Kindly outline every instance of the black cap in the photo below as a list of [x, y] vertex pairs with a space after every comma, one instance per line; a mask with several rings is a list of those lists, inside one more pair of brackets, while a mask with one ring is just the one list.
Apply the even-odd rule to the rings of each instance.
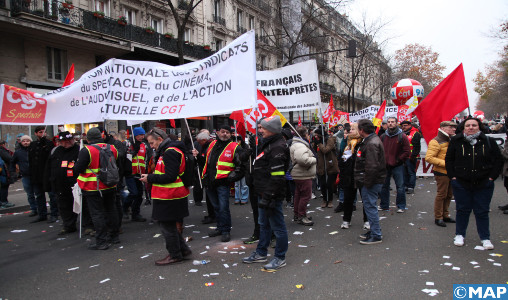
[[60, 132], [58, 135], [58, 140], [65, 140], [72, 139], [73, 137], [73, 135], [68, 131], [63, 131], [65, 132]]
[[228, 125], [223, 125], [219, 127], [217, 131], [220, 131], [222, 129], [228, 130], [230, 133], [234, 133], [235, 130], [233, 129]]
[[411, 122], [407, 120], [404, 121], [399, 124], [402, 125], [406, 125], [404, 124], [411, 125]]

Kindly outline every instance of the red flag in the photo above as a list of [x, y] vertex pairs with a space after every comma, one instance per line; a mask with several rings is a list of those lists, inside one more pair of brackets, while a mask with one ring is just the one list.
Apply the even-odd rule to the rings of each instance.
[[330, 126], [335, 126], [339, 124], [343, 124], [344, 123], [349, 122], [349, 113], [340, 111], [339, 110], [335, 110], [333, 114], [333, 115], [329, 121], [330, 121]]
[[462, 63], [453, 71], [435, 88], [429, 94], [419, 105], [414, 112], [419, 119], [423, 136], [427, 143], [436, 136], [441, 122], [450, 120], [457, 114], [465, 109], [469, 106], [463, 68]]
[[175, 121], [174, 119], [169, 119], [170, 123], [170, 125], [174, 128], [176, 128]]
[[332, 116], [335, 110], [333, 102], [333, 96], [331, 95], [329, 104], [327, 108], [323, 114], [323, 122], [326, 123], [327, 123]]
[[412, 115], [411, 113], [407, 114], [409, 107], [408, 105], [400, 105], [399, 107], [398, 105], [397, 116], [398, 122], [400, 123], [407, 120], [407, 121], [411, 121]]
[[68, 86], [74, 82], [74, 64], [72, 64], [66, 77], [62, 87]]
[[244, 140], [246, 136], [246, 134], [245, 121], [237, 121], [236, 127], [236, 131]]
[[373, 119], [372, 121], [374, 125], [375, 126], [377, 127], [376, 132], [376, 133], [379, 131], [383, 118], [385, 114], [386, 104], [386, 100], [384, 100], [378, 111], [376, 115]]
[[257, 99], [258, 109], [246, 109], [242, 111], [234, 111], [230, 116], [230, 118], [239, 122], [245, 122], [246, 128], [249, 132], [256, 133], [256, 122], [262, 117], [269, 117], [277, 114], [280, 118], [283, 127], [287, 121], [285, 118], [267, 98], [258, 90], [257, 93]]
[[300, 115], [298, 117], [298, 126], [302, 126], [302, 121]]

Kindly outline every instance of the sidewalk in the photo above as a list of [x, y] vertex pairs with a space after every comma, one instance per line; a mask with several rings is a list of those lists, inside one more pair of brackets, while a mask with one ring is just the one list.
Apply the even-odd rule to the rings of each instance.
[[0, 214], [20, 212], [30, 210], [26, 194], [23, 187], [21, 180], [19, 180], [9, 186], [8, 202], [15, 204], [15, 206], [8, 208], [0, 208]]

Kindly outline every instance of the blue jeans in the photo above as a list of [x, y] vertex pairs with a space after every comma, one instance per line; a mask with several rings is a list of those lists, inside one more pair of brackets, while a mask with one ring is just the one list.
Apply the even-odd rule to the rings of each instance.
[[[263, 256], [267, 256], [267, 250], [271, 242], [272, 230], [276, 238], [276, 244], [274, 256], [280, 259], [284, 260], [288, 247], [288, 235], [284, 219], [282, 208], [282, 201], [275, 201], [275, 209], [258, 208], [259, 216], [258, 220], [260, 227], [260, 232], [259, 241], [256, 250], [257, 254]], [[259, 196], [258, 201], [262, 199]]]
[[[47, 217], [47, 205], [46, 200], [45, 193], [41, 185], [37, 184], [32, 184], [33, 189], [35, 196], [35, 197], [37, 204], [37, 209], [39, 216], [39, 217], [43, 218]], [[50, 206], [51, 216], [56, 217], [58, 217], [58, 210], [56, 197], [55, 193], [52, 192], [48, 192], [48, 193], [50, 200]]]
[[143, 183], [134, 177], [126, 177], [125, 180], [126, 185], [129, 192], [128, 196], [123, 198], [123, 211], [126, 212], [130, 206], [131, 208], [132, 216], [136, 216], [140, 214], [140, 207], [142, 203], [143, 197], [142, 199], [144, 188]]
[[361, 190], [361, 195], [363, 203], [365, 213], [370, 224], [371, 236], [382, 238], [382, 234], [380, 226], [377, 205], [377, 201], [378, 195], [382, 188], [382, 184], [374, 184], [372, 187], [368, 188], [364, 186]]
[[387, 173], [384, 185], [382, 187], [380, 195], [380, 207], [388, 211], [390, 202], [389, 200], [390, 196], [390, 181], [392, 174], [397, 188], [396, 204], [398, 209], [405, 209], [406, 205], [406, 197], [404, 183], [404, 164], [396, 167], [387, 167]]
[[229, 186], [219, 186], [215, 187], [211, 187], [206, 189], [207, 195], [214, 209], [216, 217], [217, 225], [217, 230], [223, 233], [229, 233], [231, 230], [231, 216], [229, 206], [229, 196], [230, 190]]
[[481, 240], [490, 239], [489, 220], [489, 209], [494, 189], [494, 182], [489, 180], [485, 185], [480, 187], [464, 186], [456, 180], [452, 180], [451, 183], [456, 202], [456, 235], [461, 235], [465, 237], [471, 211], [473, 211], [475, 216], [477, 231]]
[[405, 188], [410, 188], [414, 189], [415, 188], [416, 180], [416, 161], [414, 162], [408, 159], [405, 163], [404, 165], [405, 169], [404, 184]]
[[28, 203], [29, 201], [30, 208], [33, 212], [37, 212], [37, 203], [35, 197], [34, 190], [32, 186], [30, 176], [24, 176], [23, 178], [22, 176], [22, 181], [23, 187], [27, 195]]
[[235, 203], [237, 203], [241, 201], [242, 204], [246, 204], [248, 202], [249, 192], [249, 188], [246, 184], [244, 176], [242, 179], [236, 182], [235, 183]]

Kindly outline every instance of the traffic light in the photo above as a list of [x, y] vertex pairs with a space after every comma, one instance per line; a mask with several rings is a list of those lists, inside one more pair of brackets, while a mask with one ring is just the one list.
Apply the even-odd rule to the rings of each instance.
[[356, 57], [356, 40], [352, 39], [348, 41], [348, 48], [347, 57], [350, 58]]

